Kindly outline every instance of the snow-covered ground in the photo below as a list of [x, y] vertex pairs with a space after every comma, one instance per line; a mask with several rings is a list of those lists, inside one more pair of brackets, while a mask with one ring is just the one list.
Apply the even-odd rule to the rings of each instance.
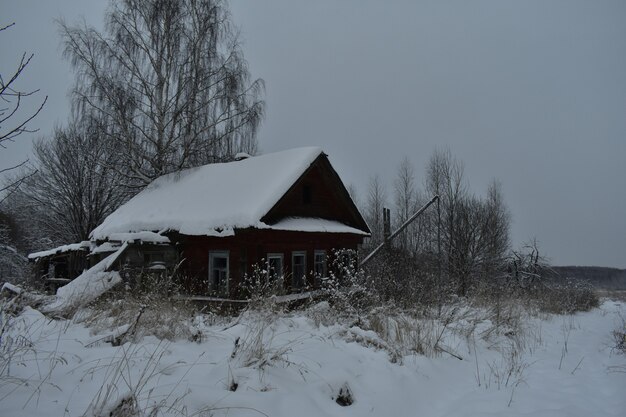
[[[551, 316], [526, 319], [523, 323], [494, 331], [493, 323], [478, 314], [466, 314], [448, 326], [440, 344], [447, 352], [426, 356], [414, 353], [393, 356], [389, 340], [363, 328], [333, 320], [323, 303], [314, 312], [282, 314], [248, 312], [229, 323], [211, 321], [200, 315], [189, 323], [196, 340], [162, 341], [152, 336], [116, 347], [103, 341], [127, 330], [97, 335], [76, 321], [51, 321], [34, 309], [27, 308], [17, 317], [10, 320], [3, 335], [0, 389], [0, 416], [53, 416], [106, 415], [124, 398], [137, 397], [138, 406], [147, 416], [156, 406], [159, 415], [298, 416], [586, 416], [624, 416], [626, 411], [626, 355], [615, 352], [612, 332], [622, 326], [626, 311], [625, 303], [606, 301], [596, 310], [571, 316]], [[354, 402], [346, 407], [336, 403], [337, 396], [350, 390]], [[127, 401], [124, 406], [132, 408], [134, 403]]]

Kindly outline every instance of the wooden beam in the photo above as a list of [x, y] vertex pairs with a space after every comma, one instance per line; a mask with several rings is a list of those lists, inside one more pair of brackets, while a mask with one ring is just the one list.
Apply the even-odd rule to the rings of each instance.
[[382, 248], [399, 234], [405, 229], [432, 204], [439, 199], [439, 195], [435, 195], [434, 197], [415, 213], [407, 220], [395, 231], [378, 246], [363, 259], [360, 264], [361, 267], [370, 261]]

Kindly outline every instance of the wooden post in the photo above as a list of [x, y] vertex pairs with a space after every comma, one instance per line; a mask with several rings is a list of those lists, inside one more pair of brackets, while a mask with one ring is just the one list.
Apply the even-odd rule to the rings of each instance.
[[441, 235], [441, 214], [440, 199], [437, 199], [437, 260], [438, 270], [437, 285], [438, 289], [437, 292], [438, 314], [441, 315], [442, 302], [441, 298], [442, 294], [442, 268]]
[[383, 208], [383, 220], [384, 232], [383, 230], [384, 241], [388, 241], [391, 234], [390, 210], [390, 209], [387, 208]]

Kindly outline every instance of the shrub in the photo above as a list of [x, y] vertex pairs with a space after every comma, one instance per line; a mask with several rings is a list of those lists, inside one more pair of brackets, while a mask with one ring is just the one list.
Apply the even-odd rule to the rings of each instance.
[[380, 303], [377, 292], [372, 287], [363, 270], [357, 268], [356, 261], [356, 252], [352, 250], [338, 250], [333, 253], [331, 267], [327, 278], [321, 278], [321, 289], [323, 295], [335, 309], [345, 314], [352, 315], [361, 313], [367, 308]]
[[383, 300], [393, 302], [398, 305], [407, 308], [418, 304], [426, 306], [432, 306], [437, 304], [447, 297], [449, 285], [439, 280], [437, 260], [433, 254], [425, 254], [415, 255], [389, 245], [381, 251], [367, 266], [365, 270], [366, 275], [373, 278], [368, 280], [368, 286]]
[[261, 260], [261, 265], [255, 264], [251, 274], [246, 274], [242, 284], [239, 288], [238, 296], [244, 299], [248, 299], [253, 302], [257, 302], [275, 296], [283, 295], [286, 293], [284, 283], [285, 277], [283, 276], [270, 278], [264, 260]]
[[588, 311], [599, 306], [599, 299], [593, 288], [587, 283], [581, 281], [569, 279], [555, 279], [551, 281], [532, 289], [529, 295], [541, 311], [556, 314], [571, 314], [581, 311]]

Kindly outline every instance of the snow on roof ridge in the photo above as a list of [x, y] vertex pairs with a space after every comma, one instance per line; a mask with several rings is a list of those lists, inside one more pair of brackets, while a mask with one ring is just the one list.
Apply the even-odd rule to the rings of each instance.
[[206, 235], [225, 232], [234, 228], [267, 227], [260, 220], [278, 201], [308, 168], [324, 152], [318, 147], [302, 147], [248, 158], [238, 161], [210, 164], [165, 175], [156, 179], [142, 191], [106, 218], [91, 234], [92, 239], [103, 240], [113, 233], [167, 230], [173, 230], [190, 235]]

